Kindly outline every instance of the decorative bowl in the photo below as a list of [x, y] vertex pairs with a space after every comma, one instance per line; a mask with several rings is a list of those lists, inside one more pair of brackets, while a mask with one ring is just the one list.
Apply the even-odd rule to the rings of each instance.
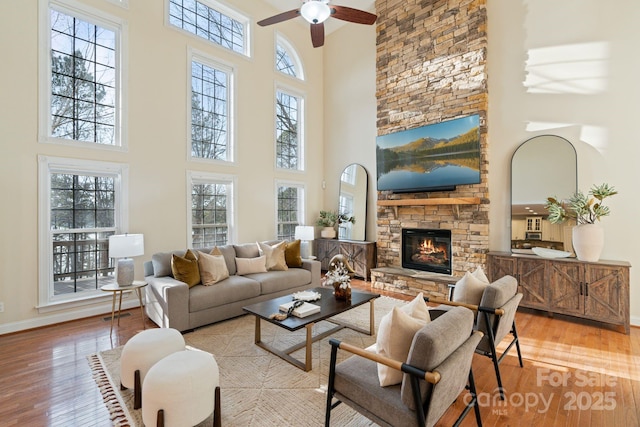
[[565, 258], [570, 256], [572, 254], [569, 252], [563, 251], [546, 248], [538, 247], [532, 247], [532, 252], [541, 257], [548, 258]]

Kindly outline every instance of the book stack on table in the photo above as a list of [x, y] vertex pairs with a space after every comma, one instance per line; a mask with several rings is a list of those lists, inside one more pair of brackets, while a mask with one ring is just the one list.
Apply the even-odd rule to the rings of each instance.
[[[320, 306], [306, 302], [305, 302], [300, 306], [295, 308], [292, 314], [297, 317], [302, 318], [310, 315], [315, 314], [320, 312]], [[289, 309], [296, 301], [292, 301], [287, 303], [282, 304], [279, 306], [279, 310], [286, 313]]]

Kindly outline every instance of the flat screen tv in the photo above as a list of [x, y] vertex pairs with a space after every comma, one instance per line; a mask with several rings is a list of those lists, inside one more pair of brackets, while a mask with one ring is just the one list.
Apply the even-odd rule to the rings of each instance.
[[452, 191], [459, 185], [477, 184], [481, 182], [480, 173], [480, 144], [479, 115], [469, 116], [377, 137], [376, 144], [377, 176], [377, 190], [382, 191], [390, 191], [398, 193], [409, 192]]

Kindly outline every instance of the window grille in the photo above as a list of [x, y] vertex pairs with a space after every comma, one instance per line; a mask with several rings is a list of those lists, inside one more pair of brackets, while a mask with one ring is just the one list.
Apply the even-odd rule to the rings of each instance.
[[188, 32], [203, 38], [235, 52], [246, 54], [246, 28], [247, 24], [214, 8], [208, 6], [203, 2], [192, 0], [170, 0], [169, 5], [169, 23]]

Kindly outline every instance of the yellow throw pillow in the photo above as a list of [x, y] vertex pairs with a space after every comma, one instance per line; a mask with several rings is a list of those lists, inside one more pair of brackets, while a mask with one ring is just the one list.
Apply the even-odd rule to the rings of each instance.
[[266, 257], [265, 265], [268, 271], [276, 270], [281, 271], [288, 270], [288, 268], [285, 257], [286, 241], [284, 241], [279, 243], [272, 246], [265, 243], [258, 243], [260, 253]]
[[172, 256], [171, 267], [174, 278], [185, 283], [190, 287], [192, 287], [200, 283], [200, 274], [198, 266], [198, 261], [196, 255], [191, 250], [187, 250], [183, 258], [174, 254]]
[[302, 267], [302, 259], [300, 253], [301, 240], [298, 239], [293, 241], [286, 244], [285, 253], [285, 260], [288, 267], [293, 268], [298, 268]]
[[244, 275], [248, 274], [257, 273], [267, 272], [265, 261], [267, 257], [261, 256], [256, 258], [235, 258], [237, 271], [236, 275]]
[[198, 251], [198, 264], [202, 285], [209, 286], [214, 284], [229, 277], [229, 272], [224, 257], [221, 255], [212, 255]]

